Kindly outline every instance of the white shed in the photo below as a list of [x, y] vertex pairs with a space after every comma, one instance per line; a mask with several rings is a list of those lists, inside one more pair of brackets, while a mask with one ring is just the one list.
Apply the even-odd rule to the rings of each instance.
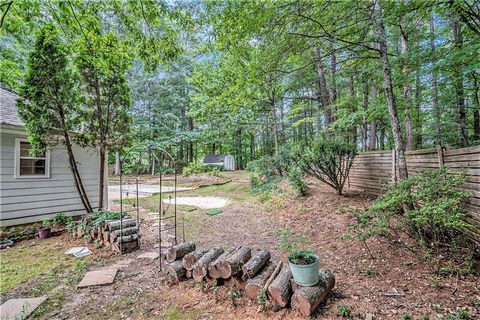
[[231, 171], [235, 170], [235, 161], [233, 156], [229, 154], [210, 154], [205, 157], [203, 161], [204, 166], [205, 165], [215, 165], [223, 168], [224, 170]]
[[[59, 145], [48, 151], [41, 157], [30, 157], [29, 152], [30, 147], [24, 125], [17, 115], [16, 100], [20, 97], [0, 88], [0, 226], [8, 226], [41, 221], [58, 213], [63, 213], [70, 216], [84, 213], [83, 206], [76, 189], [69, 166], [67, 153], [63, 146]], [[98, 205], [99, 175], [99, 155], [95, 149], [90, 149], [74, 147], [74, 152], [86, 192], [92, 205], [95, 209]], [[106, 174], [104, 201], [108, 204], [108, 182]]]

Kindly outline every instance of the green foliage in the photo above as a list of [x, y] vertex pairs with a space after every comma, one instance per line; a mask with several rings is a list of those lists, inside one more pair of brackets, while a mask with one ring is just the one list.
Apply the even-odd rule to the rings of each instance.
[[37, 232], [37, 228], [35, 226], [31, 225], [27, 225], [25, 226], [18, 226], [12, 227], [0, 228], [0, 239], [1, 241], [6, 240], [10, 240], [15, 242], [18, 241], [22, 240], [29, 239], [36, 236]]
[[314, 254], [312, 251], [305, 250], [305, 246], [310, 243], [310, 239], [306, 236], [302, 234], [296, 233], [289, 230], [279, 230], [274, 236], [279, 240], [278, 244], [280, 248], [284, 253], [288, 254], [289, 261], [295, 264], [302, 264], [302, 261], [307, 260]]
[[120, 219], [120, 217], [126, 217], [127, 215], [124, 211], [123, 213], [116, 211], [98, 211], [83, 217], [81, 224], [81, 226], [84, 230], [88, 232], [92, 230], [96, 230], [103, 225], [106, 220], [113, 220]]
[[343, 187], [347, 180], [350, 169], [353, 164], [353, 160], [357, 153], [355, 146], [345, 142], [341, 139], [336, 137], [319, 136], [312, 141], [308, 147], [304, 148], [297, 146], [292, 150], [291, 161], [295, 162], [304, 172], [327, 184], [336, 190], [337, 194], [342, 194]]
[[65, 133], [77, 130], [79, 125], [78, 116], [78, 94], [75, 89], [78, 83], [71, 65], [68, 61], [65, 46], [62, 42], [56, 30], [52, 25], [48, 24], [39, 31], [34, 50], [29, 54], [25, 82], [21, 89], [20, 95], [27, 100], [18, 100], [18, 114], [25, 123], [29, 140], [32, 145], [31, 154], [41, 154], [48, 148], [58, 143]]
[[432, 171], [423, 171], [417, 175], [400, 181], [389, 187], [386, 193], [378, 198], [374, 204], [364, 212], [358, 215], [359, 224], [357, 230], [357, 235], [362, 242], [374, 235], [388, 236], [395, 226], [393, 222], [397, 220], [404, 229], [418, 239], [419, 243], [424, 247], [445, 248], [452, 251], [457, 249], [457, 245], [466, 242], [465, 232], [472, 227], [464, 220], [468, 215], [464, 205], [471, 194], [460, 189], [467, 177], [463, 174], [453, 174], [444, 169]]
[[292, 167], [287, 173], [287, 178], [290, 184], [301, 196], [305, 196], [307, 191], [307, 184], [305, 178], [301, 169], [297, 166], [292, 166]]
[[221, 167], [214, 165], [205, 165], [201, 163], [190, 163], [189, 165], [183, 168], [183, 172], [181, 173], [185, 176], [188, 176], [194, 174], [208, 173], [212, 175], [218, 175], [222, 169]]
[[350, 308], [346, 305], [341, 304], [337, 304], [338, 311], [338, 315], [344, 318], [351, 318], [352, 316], [352, 312]]
[[257, 298], [257, 302], [261, 305], [262, 309], [262, 310], [266, 310], [266, 309], [268, 302], [268, 297], [266, 293], [267, 292], [261, 291], [263, 292], [260, 292]]
[[42, 226], [44, 229], [48, 229], [54, 226], [54, 224], [53, 219], [45, 219], [44, 221], [43, 219]]

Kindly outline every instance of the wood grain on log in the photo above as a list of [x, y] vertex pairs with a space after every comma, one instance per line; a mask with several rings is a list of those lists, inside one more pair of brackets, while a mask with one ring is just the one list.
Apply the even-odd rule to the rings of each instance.
[[272, 282], [268, 288], [267, 291], [270, 298], [272, 300], [280, 307], [286, 307], [289, 302], [291, 294], [291, 290], [290, 279], [292, 278], [292, 274], [289, 265], [284, 265], [276, 277]]
[[335, 278], [332, 271], [325, 269], [321, 269], [319, 272], [319, 281], [317, 285], [310, 287], [306, 287], [298, 286], [293, 295], [291, 301], [293, 310], [298, 310], [304, 316], [310, 316], [318, 306], [319, 304], [323, 302], [328, 294], [333, 288], [335, 285]]
[[222, 254], [213, 261], [212, 261], [208, 267], [208, 273], [209, 277], [214, 278], [220, 278], [219, 272], [217, 266], [218, 268], [219, 263], [229, 256], [238, 249], [238, 247], [236, 248], [230, 248], [228, 249]]
[[236, 274], [241, 271], [242, 267], [251, 257], [251, 252], [250, 248], [244, 247], [240, 247], [235, 252], [225, 259], [219, 263], [218, 268], [219, 274], [221, 278], [226, 279]]
[[[120, 224], [121, 224], [120, 220], [114, 220], [112, 221], [108, 221], [105, 226], [106, 230], [111, 231], [120, 229]], [[127, 228], [136, 226], [137, 224], [135, 219], [124, 219], [122, 222], [122, 228]]]
[[235, 287], [239, 289], [240, 290], [244, 291], [246, 286], [246, 281], [244, 279], [242, 274], [238, 274], [234, 276], [233, 276], [235, 283]]
[[270, 252], [265, 250], [263, 250], [258, 252], [253, 256], [252, 256], [250, 260], [242, 266], [243, 276], [244, 274], [244, 279], [250, 278], [254, 276], [266, 265], [269, 260], [271, 256]]
[[196, 247], [194, 242], [186, 242], [171, 247], [167, 249], [166, 258], [167, 262], [173, 262], [173, 261], [181, 259], [187, 254], [194, 251]]
[[[136, 227], [130, 227], [128, 228], [124, 228], [122, 232], [123, 237], [124, 236], [127, 236], [138, 233], [138, 228]], [[120, 229], [112, 231], [109, 234], [109, 241], [113, 243], [113, 242], [117, 241], [116, 240], [120, 235]]]
[[191, 270], [186, 270], [186, 278], [188, 279], [192, 278], [193, 274], [193, 271]]
[[183, 265], [186, 270], [193, 270], [194, 265], [201, 257], [202, 256], [210, 250], [207, 249], [198, 249], [184, 256], [182, 260]]
[[115, 243], [119, 243], [121, 242], [123, 243], [135, 241], [139, 239], [139, 235], [137, 234], [131, 234], [131, 235], [119, 237], [116, 238]]
[[200, 281], [204, 279], [208, 274], [208, 268], [211, 263], [216, 259], [224, 252], [222, 248], [212, 248], [212, 249], [200, 257], [200, 258], [195, 264], [193, 270], [193, 277], [196, 281]]
[[276, 267], [276, 262], [269, 261], [265, 267], [255, 276], [247, 280], [245, 286], [245, 292], [248, 297], [253, 300], [257, 300], [258, 297], [262, 291], [264, 286], [274, 271]]
[[184, 268], [181, 260], [174, 260], [173, 262], [165, 264], [167, 265], [166, 271], [167, 269], [167, 273], [171, 276], [178, 282], [183, 279], [186, 278], [186, 269]]

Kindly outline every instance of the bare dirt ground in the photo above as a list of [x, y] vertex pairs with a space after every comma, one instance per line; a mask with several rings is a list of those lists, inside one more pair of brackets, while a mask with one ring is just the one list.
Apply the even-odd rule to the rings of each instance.
[[[309, 197], [298, 199], [289, 191], [277, 192], [263, 204], [249, 192], [248, 174], [239, 172], [225, 174], [234, 181], [223, 186], [209, 187], [187, 192], [189, 196], [209, 195], [228, 198], [231, 202], [220, 215], [206, 216], [204, 210], [180, 211], [179, 220], [185, 223], [177, 229], [177, 237], [182, 240], [184, 230], [186, 240], [196, 241], [198, 247], [229, 246], [243, 245], [271, 250], [274, 259], [287, 259], [279, 250], [275, 232], [285, 229], [303, 233], [311, 239], [310, 247], [320, 254], [322, 266], [333, 270], [336, 277], [336, 287], [325, 303], [317, 311], [312, 318], [321, 319], [340, 319], [339, 310], [342, 306], [351, 311], [351, 318], [364, 319], [367, 313], [373, 314], [375, 319], [448, 319], [462, 307], [469, 313], [469, 319], [480, 319], [480, 282], [477, 276], [471, 275], [456, 276], [439, 274], [437, 265], [423, 258], [422, 252], [404, 236], [400, 242], [379, 238], [368, 240], [371, 256], [362, 243], [348, 235], [355, 220], [353, 213], [354, 208], [362, 209], [372, 203], [371, 198], [350, 190], [346, 196], [339, 196], [326, 187], [311, 180]], [[37, 295], [47, 291], [51, 297], [43, 308], [37, 311], [33, 318], [51, 319], [301, 319], [300, 315], [287, 309], [275, 313], [271, 310], [263, 311], [257, 303], [242, 296], [234, 302], [228, 300], [228, 287], [207, 287], [190, 280], [177, 285], [170, 283], [159, 270], [158, 261], [153, 262], [135, 259], [140, 253], [154, 250], [158, 239], [157, 218], [148, 214], [158, 201], [158, 197], [141, 198], [142, 246], [140, 250], [121, 257], [113, 255], [105, 249], [92, 249], [95, 253], [83, 263], [69, 260], [64, 267], [55, 269], [53, 284], [45, 288], [45, 276], [30, 279], [2, 296], [2, 300], [21, 295], [32, 295], [32, 288], [40, 288]], [[114, 285], [76, 290], [76, 285], [86, 270], [94, 270], [114, 265], [120, 268]], [[68, 247], [82, 245], [82, 240], [72, 241], [67, 234], [44, 243], [51, 250], [65, 251]], [[21, 244], [28, 246], [32, 241]]]

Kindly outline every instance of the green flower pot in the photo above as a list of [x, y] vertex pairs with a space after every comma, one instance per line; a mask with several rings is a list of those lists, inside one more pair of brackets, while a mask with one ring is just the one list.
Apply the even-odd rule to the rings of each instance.
[[313, 263], [306, 265], [300, 265], [292, 263], [289, 258], [289, 263], [293, 276], [294, 280], [298, 285], [303, 286], [313, 286], [317, 284], [319, 280], [319, 264], [320, 260], [318, 256], [312, 253], [306, 253], [304, 254], [315, 259]]

